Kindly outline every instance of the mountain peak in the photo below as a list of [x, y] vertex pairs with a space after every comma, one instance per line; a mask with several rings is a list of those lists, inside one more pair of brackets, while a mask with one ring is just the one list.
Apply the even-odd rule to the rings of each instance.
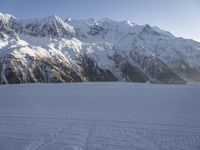
[[143, 28], [145, 30], [151, 30], [152, 28], [149, 24], [145, 24]]
[[16, 19], [12, 24], [16, 31], [20, 33], [20, 34], [24, 34], [32, 36], [37, 36], [42, 37], [46, 36], [55, 37], [62, 37], [76, 34], [74, 28], [65, 22], [59, 17], [56, 15], [51, 15], [53, 16], [42, 18], [23, 19]]
[[[2, 83], [6, 80], [10, 83], [35, 82], [53, 82], [98, 81], [129, 81], [144, 82], [173, 83], [200, 82], [200, 72], [198, 68], [200, 68], [200, 44], [193, 41], [180, 39], [173, 37], [167, 32], [148, 25], [137, 25], [128, 20], [122, 21], [116, 21], [105, 18], [98, 20], [92, 18], [83, 20], [69, 19], [64, 21], [56, 15], [43, 18], [29, 19], [15, 19], [9, 20], [10, 15], [0, 14], [1, 18], [8, 20], [8, 24], [0, 25], [0, 60], [1, 58], [0, 66], [8, 66], [5, 68], [0, 67], [0, 72], [5, 76]], [[13, 38], [15, 33], [18, 38]], [[0, 77], [0, 81], [2, 81], [1, 76]]]
[[15, 18], [15, 17], [9, 14], [5, 14], [0, 12], [0, 21], [6, 23], [8, 23], [11, 18]]
[[60, 17], [55, 14], [53, 15], [48, 17], [49, 20], [54, 21], [64, 22]]
[[134, 23], [129, 20], [125, 20], [121, 22], [128, 25], [131, 27], [132, 27], [136, 24]]

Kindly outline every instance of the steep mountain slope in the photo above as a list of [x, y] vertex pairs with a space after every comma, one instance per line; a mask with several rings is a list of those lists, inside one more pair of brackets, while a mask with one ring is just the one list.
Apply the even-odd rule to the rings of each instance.
[[70, 82], [93, 81], [126, 81], [143, 82], [184, 84], [188, 82], [200, 82], [200, 43], [190, 40], [175, 37], [170, 33], [148, 25], [137, 25], [129, 21], [118, 22], [107, 19], [103, 19], [96, 21], [94, 19], [82, 20], [67, 19], [64, 21], [57, 16], [52, 16], [45, 18], [21, 20], [7, 14], [0, 13], [0, 83], [16, 83], [39, 82]]

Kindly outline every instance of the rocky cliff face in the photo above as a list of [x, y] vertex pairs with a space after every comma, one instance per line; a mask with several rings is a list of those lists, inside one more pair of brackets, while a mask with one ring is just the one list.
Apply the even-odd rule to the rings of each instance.
[[129, 21], [118, 22], [107, 19], [103, 19], [96, 21], [94, 19], [82, 20], [67, 19], [64, 21], [57, 16], [53, 16], [45, 18], [22, 20], [7, 14], [0, 13], [0, 84], [15, 83], [44, 82], [74, 82], [97, 81], [119, 81], [142, 82], [177, 84], [185, 84], [189, 82], [200, 82], [200, 43], [192, 40], [188, 40], [181, 38], [177, 38], [170, 33], [148, 25], [137, 25]]

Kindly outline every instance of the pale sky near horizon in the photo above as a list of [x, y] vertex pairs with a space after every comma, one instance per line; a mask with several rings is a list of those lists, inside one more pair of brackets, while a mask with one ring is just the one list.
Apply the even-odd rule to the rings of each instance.
[[64, 19], [69, 17], [78, 19], [93, 18], [97, 19], [104, 18], [108, 18], [116, 20], [130, 20], [138, 24], [149, 24], [153, 26], [157, 26], [174, 34], [174, 35], [179, 37], [190, 38], [200, 41], [200, 0], [56, 0], [0, 0], [0, 12], [12, 14], [18, 18], [33, 18], [49, 16], [55, 14], [56, 14]]

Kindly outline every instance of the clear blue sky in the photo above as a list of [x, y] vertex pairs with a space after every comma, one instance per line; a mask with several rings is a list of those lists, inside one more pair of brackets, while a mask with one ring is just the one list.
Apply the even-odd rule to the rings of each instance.
[[79, 19], [84, 18], [90, 18], [92, 17], [97, 19], [102, 18], [110, 18], [116, 20], [129, 20], [133, 21], [138, 24], [147, 24], [159, 26], [161, 28], [167, 30], [171, 32], [177, 36], [181, 36], [187, 38], [192, 38], [200, 41], [200, 0], [0, 0], [0, 11], [4, 13], [9, 13], [19, 18], [28, 18], [49, 16], [55, 14], [63, 18], [71, 17]]

